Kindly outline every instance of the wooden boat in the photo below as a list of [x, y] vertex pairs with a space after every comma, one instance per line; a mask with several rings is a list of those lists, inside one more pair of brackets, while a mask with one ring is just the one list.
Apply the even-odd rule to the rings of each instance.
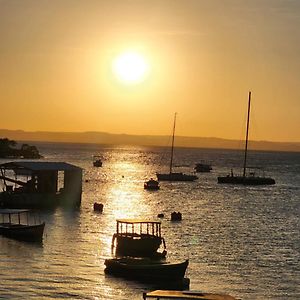
[[1, 209], [0, 214], [2, 221], [0, 224], [0, 234], [7, 237], [16, 239], [18, 240], [36, 242], [40, 242], [42, 241], [45, 224], [44, 221], [42, 224], [32, 211], [24, 209]]
[[156, 190], [160, 189], [159, 182], [155, 180], [152, 177], [151, 179], [145, 182], [144, 183], [144, 189], [151, 190]]
[[186, 260], [182, 262], [176, 262], [172, 263], [164, 261], [159, 260], [130, 258], [115, 258], [111, 259], [105, 259], [106, 273], [107, 273], [128, 278], [136, 279], [142, 281], [149, 281], [154, 282], [183, 280], [189, 262]]
[[94, 156], [93, 166], [96, 167], [102, 167], [102, 163], [103, 164], [101, 159], [100, 156]]
[[201, 300], [199, 299], [206, 300], [237, 300], [237, 299], [229, 295], [221, 294], [207, 293], [199, 291], [187, 291], [167, 290], [157, 290], [146, 293], [143, 293], [143, 299], [145, 300], [150, 299], [154, 299], [158, 300], [163, 299], [178, 299], [183, 300], [196, 299]]
[[196, 172], [204, 173], [205, 172], [210, 172], [212, 169], [211, 164], [210, 164], [206, 162], [200, 162], [202, 163], [197, 163], [195, 167], [194, 168]]
[[156, 173], [158, 181], [194, 181], [198, 179], [199, 178], [195, 175], [191, 174], [185, 174], [181, 172], [176, 173], [172, 172], [173, 165], [174, 147], [175, 134], [176, 118], [176, 114], [175, 112], [174, 120], [172, 138], [171, 153], [171, 157], [170, 164], [169, 173], [164, 173], [166, 174], [160, 173]]
[[[112, 251], [116, 245], [116, 256], [126, 256], [149, 257], [162, 257], [166, 255], [166, 247], [165, 242], [161, 234], [161, 222], [157, 221], [152, 221], [136, 219], [118, 219], [117, 222], [117, 232], [113, 235], [112, 246]], [[161, 252], [157, 252], [162, 244], [164, 250]]]
[[233, 184], [254, 185], [270, 185], [275, 184], [275, 180], [274, 179], [269, 177], [261, 176], [256, 175], [253, 171], [248, 174], [246, 174], [247, 167], [247, 163], [248, 141], [248, 136], [249, 130], [250, 116], [251, 92], [249, 92], [248, 103], [247, 125], [246, 131], [245, 148], [244, 153], [244, 157], [243, 174], [241, 175], [234, 175], [232, 170], [231, 169], [231, 173], [226, 176], [219, 176], [218, 179], [218, 183], [223, 184]]

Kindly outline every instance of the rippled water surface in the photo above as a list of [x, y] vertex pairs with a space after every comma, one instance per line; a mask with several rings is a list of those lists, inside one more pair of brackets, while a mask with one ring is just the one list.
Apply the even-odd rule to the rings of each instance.
[[[42, 212], [42, 217], [46, 223], [44, 241], [42, 246], [28, 244], [0, 237], [0, 299], [142, 299], [142, 292], [150, 290], [156, 287], [112, 277], [104, 274], [104, 259], [111, 256], [111, 240], [114, 232], [116, 218], [139, 217], [156, 218], [158, 213], [164, 213], [166, 217], [162, 221], [162, 231], [167, 244], [169, 260], [189, 258], [190, 263], [187, 274], [191, 282], [190, 288], [210, 292], [224, 292], [242, 299], [300, 299], [300, 224], [299, 220], [300, 208], [300, 153], [250, 152], [249, 159], [252, 165], [265, 167], [276, 181], [276, 186], [251, 187], [224, 185], [217, 185], [217, 176], [228, 172], [231, 168], [242, 164], [243, 153], [238, 151], [191, 149], [176, 149], [175, 162], [177, 169], [185, 172], [192, 171], [195, 163], [203, 159], [211, 161], [213, 166], [213, 172], [199, 174], [199, 180], [193, 183], [175, 183], [161, 182], [161, 190], [150, 192], [143, 189], [144, 180], [155, 176], [156, 171], [168, 171], [168, 149], [160, 148], [82, 145], [44, 144], [38, 147], [48, 161], [66, 161], [84, 168], [82, 207], [77, 211], [59, 209], [49, 212]], [[103, 168], [92, 168], [92, 158], [94, 154], [103, 155]], [[183, 216], [183, 221], [179, 223], [170, 222], [170, 213], [179, 210]], [[104, 204], [103, 215], [93, 212], [93, 205], [96, 201]]]

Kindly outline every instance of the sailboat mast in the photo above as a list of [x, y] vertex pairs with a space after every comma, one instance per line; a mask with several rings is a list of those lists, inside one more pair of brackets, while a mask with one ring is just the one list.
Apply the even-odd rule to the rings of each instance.
[[247, 158], [248, 142], [248, 134], [249, 130], [250, 116], [250, 109], [251, 105], [250, 107], [251, 101], [251, 91], [249, 91], [248, 106], [247, 122], [246, 135], [245, 149], [244, 158], [243, 176], [244, 178], [246, 175], [246, 164]]
[[174, 118], [173, 130], [172, 139], [171, 153], [170, 168], [170, 175], [172, 172], [173, 156], [174, 152], [174, 144], [175, 134], [176, 118], [177, 113], [175, 113]]

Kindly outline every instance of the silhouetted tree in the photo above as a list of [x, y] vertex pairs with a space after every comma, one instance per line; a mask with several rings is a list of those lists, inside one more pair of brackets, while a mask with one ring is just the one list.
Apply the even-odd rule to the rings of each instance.
[[31, 146], [27, 144], [23, 144], [20, 149], [13, 148], [17, 145], [17, 142], [13, 140], [9, 140], [8, 138], [0, 138], [0, 158], [14, 157], [14, 158], [18, 157], [29, 158], [39, 158], [43, 157], [39, 154], [38, 148], [37, 150], [36, 146]]

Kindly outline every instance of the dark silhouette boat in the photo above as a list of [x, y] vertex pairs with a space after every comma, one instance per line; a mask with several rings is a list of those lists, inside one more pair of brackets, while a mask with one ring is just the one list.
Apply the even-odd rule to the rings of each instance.
[[195, 175], [191, 174], [187, 174], [180, 172], [175, 173], [172, 171], [173, 167], [174, 146], [175, 134], [176, 118], [176, 114], [175, 112], [174, 120], [172, 137], [171, 154], [170, 164], [169, 173], [156, 173], [158, 181], [194, 181], [198, 179], [199, 178]]
[[106, 259], [104, 263], [106, 267], [105, 272], [109, 274], [120, 276], [130, 279], [133, 279], [146, 282], [155, 282], [174, 281], [178, 281], [183, 280], [189, 261], [187, 260], [180, 262], [173, 262], [173, 263], [160, 260], [156, 260], [141, 258], [143, 259], [135, 258], [115, 258], [111, 259]]
[[[161, 235], [161, 222], [157, 221], [152, 221], [136, 219], [118, 219], [117, 222], [117, 232], [113, 235], [112, 246], [112, 250], [116, 247], [115, 251], [117, 256], [147, 257], [164, 257], [166, 254], [166, 247], [164, 239]], [[162, 244], [164, 250], [160, 252], [158, 251]]]
[[194, 166], [195, 171], [201, 173], [209, 172], [213, 169], [212, 168], [211, 164], [208, 163], [203, 161], [204, 162], [198, 163], [197, 163], [195, 167]]
[[94, 159], [93, 162], [93, 166], [96, 167], [102, 167], [103, 163], [100, 156], [96, 156], [96, 155], [92, 158]]
[[151, 190], [156, 190], [160, 189], [159, 182], [155, 180], [152, 177], [151, 179], [145, 182], [144, 183], [144, 189]]
[[245, 148], [244, 153], [244, 157], [243, 174], [241, 175], [235, 175], [231, 169], [231, 173], [226, 176], [220, 176], [216, 179], [218, 179], [218, 183], [223, 184], [233, 184], [254, 185], [270, 185], [275, 184], [275, 180], [272, 178], [263, 176], [259, 176], [255, 174], [256, 173], [252, 171], [248, 173], [247, 172], [247, 162], [248, 142], [248, 138], [250, 119], [251, 97], [251, 92], [249, 92], [248, 103], [247, 125], [246, 131]]
[[43, 235], [45, 224], [44, 222], [40, 222], [38, 217], [32, 211], [25, 209], [1, 209], [0, 213], [2, 221], [0, 224], [0, 234], [7, 237], [23, 241], [34, 242], [41, 242], [43, 238]]

